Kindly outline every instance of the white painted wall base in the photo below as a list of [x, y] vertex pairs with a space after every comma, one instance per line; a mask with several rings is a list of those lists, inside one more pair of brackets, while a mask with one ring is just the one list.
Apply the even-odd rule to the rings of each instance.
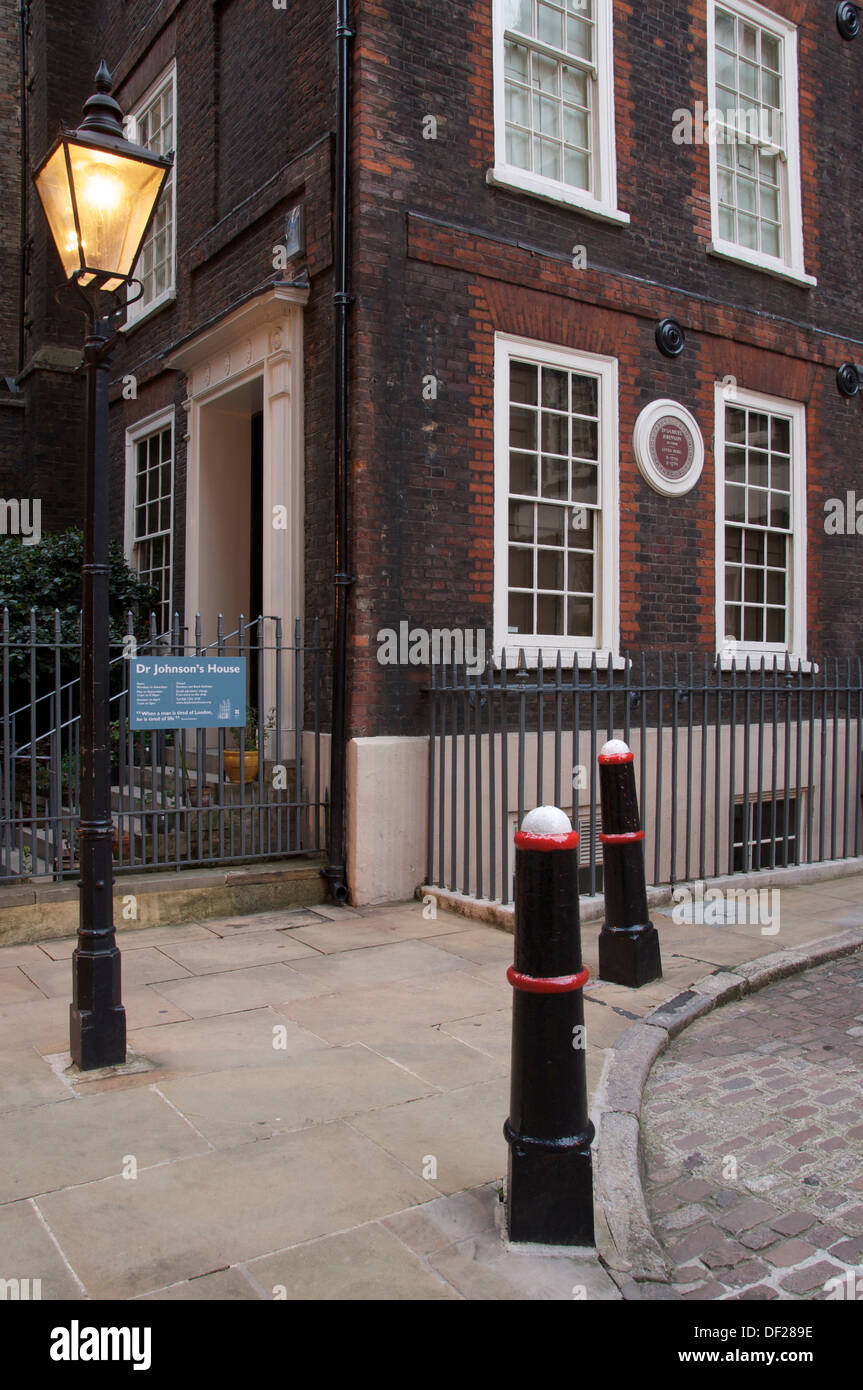
[[428, 794], [428, 739], [423, 737], [382, 737], [350, 739], [347, 750], [348, 879], [352, 901], [356, 906], [409, 899], [426, 877]]

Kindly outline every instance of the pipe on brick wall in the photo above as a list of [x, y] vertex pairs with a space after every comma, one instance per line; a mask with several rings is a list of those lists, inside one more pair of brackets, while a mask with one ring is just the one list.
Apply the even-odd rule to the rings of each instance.
[[28, 199], [29, 177], [29, 139], [27, 89], [28, 78], [27, 41], [29, 30], [30, 0], [18, 0], [20, 97], [20, 229], [19, 266], [18, 363], [17, 372], [20, 377], [25, 364], [26, 342], [26, 303], [29, 241], [29, 208]]
[[337, 117], [335, 210], [334, 373], [334, 538], [335, 542], [334, 615], [328, 863], [323, 872], [335, 901], [345, 903], [349, 896], [346, 862], [346, 719], [348, 632], [347, 612], [348, 591], [354, 580], [348, 572], [349, 516], [349, 404], [348, 316], [353, 297], [350, 293], [350, 176], [350, 44], [355, 32], [350, 28], [348, 0], [337, 0]]

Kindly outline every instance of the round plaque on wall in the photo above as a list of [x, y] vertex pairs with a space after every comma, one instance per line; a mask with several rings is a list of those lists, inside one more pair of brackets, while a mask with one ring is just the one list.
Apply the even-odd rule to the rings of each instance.
[[668, 496], [681, 496], [693, 488], [701, 475], [704, 461], [704, 441], [696, 419], [686, 408], [669, 399], [656, 400], [642, 410], [636, 422], [633, 437], [636, 458], [640, 471], [654, 489]]

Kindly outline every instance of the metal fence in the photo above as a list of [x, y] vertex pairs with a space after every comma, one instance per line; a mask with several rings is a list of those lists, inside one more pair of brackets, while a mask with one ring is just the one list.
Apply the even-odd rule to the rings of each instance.
[[[135, 640], [130, 614], [126, 643], [112, 646], [110, 716], [115, 872], [178, 869], [270, 859], [320, 851], [325, 846], [327, 805], [320, 751], [321, 646], [318, 621], [305, 641], [299, 619], [286, 638], [281, 618], [261, 617], [227, 631], [220, 617], [214, 639], [206, 643], [198, 617], [192, 643], [176, 617], [171, 634], [156, 634], [154, 618], [146, 641]], [[81, 642], [64, 640], [60, 613], [54, 612], [49, 633], [31, 612], [28, 633], [11, 636], [9, 614], [4, 610], [0, 635], [2, 671], [2, 741], [0, 755], [0, 881], [73, 878], [78, 875], [77, 829], [80, 812], [80, 691], [77, 671]], [[247, 730], [132, 730], [129, 720], [128, 659], [134, 654], [245, 656], [247, 663], [249, 721]]]
[[856, 856], [861, 853], [861, 733], [863, 729], [863, 683], [860, 658], [814, 660], [807, 665], [747, 659], [743, 665], [706, 656], [643, 653], [606, 665], [564, 668], [559, 654], [554, 668], [528, 670], [522, 653], [515, 671], [492, 665], [480, 676], [454, 664], [431, 667], [427, 883], [475, 897], [507, 902], [512, 900], [513, 834], [528, 809], [550, 803], [567, 811], [580, 835], [582, 893], [601, 891], [602, 873], [597, 756], [606, 739], [623, 738], [635, 753], [648, 882], [659, 885], [788, 865]]

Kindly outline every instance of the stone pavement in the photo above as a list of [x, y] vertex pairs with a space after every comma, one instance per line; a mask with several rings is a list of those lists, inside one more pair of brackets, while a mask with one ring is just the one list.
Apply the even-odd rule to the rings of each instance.
[[[363, 911], [326, 907], [120, 932], [130, 1047], [139, 1060], [119, 1074], [80, 1076], [67, 1072], [71, 938], [0, 949], [0, 1279], [41, 1279], [44, 1299], [354, 1299], [603, 1300], [634, 1296], [598, 1211], [599, 1259], [594, 1252], [511, 1250], [500, 1236], [507, 1153], [501, 1130], [508, 1110], [512, 938], [442, 910], [433, 921], [416, 902]], [[819, 940], [863, 939], [863, 875], [782, 890], [782, 934], [765, 937], [757, 926], [681, 924], [657, 913], [666, 978], [635, 992], [593, 979], [586, 992], [588, 1082], [592, 1095], [629, 1026], [711, 971]], [[596, 973], [598, 923], [584, 926], [585, 963]]]
[[839, 1296], [863, 1271], [863, 955], [856, 953], [768, 986], [755, 996], [725, 1006], [685, 1029], [656, 1063], [647, 1086], [642, 1115], [648, 1209], [669, 1261], [680, 1297], [764, 1299]]

